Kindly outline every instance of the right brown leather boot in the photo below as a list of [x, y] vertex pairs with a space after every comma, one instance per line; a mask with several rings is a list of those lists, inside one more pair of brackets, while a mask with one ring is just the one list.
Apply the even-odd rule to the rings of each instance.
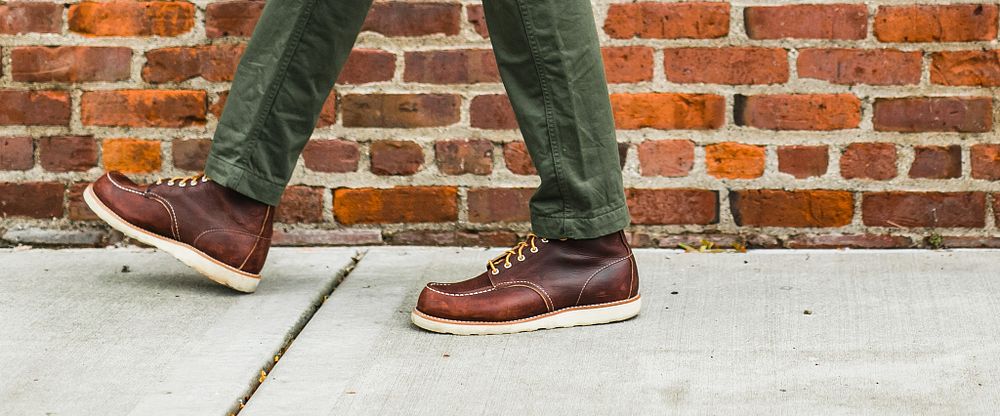
[[119, 172], [109, 172], [87, 187], [83, 199], [100, 218], [129, 237], [167, 252], [214, 281], [242, 292], [254, 292], [260, 280], [260, 271], [264, 265], [271, 241], [274, 207], [259, 202], [214, 182], [204, 175], [158, 181], [149, 185], [137, 185]]

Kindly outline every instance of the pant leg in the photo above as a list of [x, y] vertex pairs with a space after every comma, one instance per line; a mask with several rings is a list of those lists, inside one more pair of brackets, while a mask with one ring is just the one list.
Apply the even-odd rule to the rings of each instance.
[[483, 0], [485, 15], [501, 75], [529, 152], [541, 178], [541, 184], [530, 201], [532, 228], [543, 238], [593, 238], [621, 230], [629, 224], [629, 216], [625, 201], [614, 123], [596, 27], [590, 0]]
[[240, 62], [223, 112], [216, 130], [206, 167], [206, 174], [221, 184], [267, 204], [277, 205], [303, 148], [314, 130], [320, 112], [353, 46], [373, 0], [269, 0], [265, 7]]

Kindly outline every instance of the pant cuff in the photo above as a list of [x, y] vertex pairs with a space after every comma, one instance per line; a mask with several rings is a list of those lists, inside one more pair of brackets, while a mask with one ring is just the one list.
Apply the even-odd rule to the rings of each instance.
[[277, 184], [257, 175], [245, 168], [233, 164], [218, 158], [210, 154], [206, 163], [205, 174], [212, 180], [239, 193], [263, 203], [273, 206], [277, 206], [285, 189], [285, 184]]
[[581, 239], [589, 239], [604, 236], [622, 230], [630, 224], [630, 216], [626, 204], [610, 211], [593, 217], [579, 218], [561, 218], [536, 215], [532, 212], [531, 221], [533, 232], [543, 238], [556, 239], [560, 238]]

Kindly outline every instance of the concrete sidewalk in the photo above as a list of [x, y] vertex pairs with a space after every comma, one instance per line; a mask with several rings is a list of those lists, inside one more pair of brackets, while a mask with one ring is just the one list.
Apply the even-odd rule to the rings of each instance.
[[[295, 339], [239, 415], [405, 414], [409, 415], [530, 414], [995, 414], [1000, 405], [1000, 313], [999, 251], [759, 251], [742, 254], [687, 254], [664, 250], [638, 250], [644, 308], [639, 318], [618, 324], [499, 336], [461, 337], [425, 333], [410, 325], [408, 314], [425, 280], [451, 280], [480, 272], [493, 249], [371, 247], [353, 270], [350, 249], [276, 249], [266, 279], [257, 295], [240, 296], [215, 287], [163, 254], [140, 250], [0, 251], [0, 321], [5, 329], [0, 341], [0, 414], [109, 415], [127, 414], [222, 415], [234, 410], [289, 337]], [[313, 307], [345, 272], [347, 277], [313, 316]], [[90, 263], [85, 272], [71, 267]], [[127, 262], [131, 273], [120, 273]]]

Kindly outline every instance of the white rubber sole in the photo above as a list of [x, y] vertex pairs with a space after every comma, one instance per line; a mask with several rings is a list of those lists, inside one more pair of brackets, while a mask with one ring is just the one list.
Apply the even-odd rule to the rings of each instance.
[[512, 321], [492, 322], [459, 321], [433, 317], [414, 309], [411, 315], [412, 322], [419, 327], [434, 332], [461, 335], [488, 335], [513, 333], [555, 328], [601, 324], [621, 321], [629, 319], [639, 314], [641, 307], [641, 300], [639, 295], [629, 299], [610, 303], [566, 308], [533, 317]]
[[259, 275], [247, 273], [215, 260], [206, 254], [187, 244], [151, 233], [133, 225], [124, 220], [102, 203], [94, 192], [92, 183], [86, 189], [83, 194], [85, 202], [96, 215], [115, 229], [131, 238], [169, 253], [182, 262], [214, 281], [238, 291], [248, 293], [255, 292], [260, 280]]

